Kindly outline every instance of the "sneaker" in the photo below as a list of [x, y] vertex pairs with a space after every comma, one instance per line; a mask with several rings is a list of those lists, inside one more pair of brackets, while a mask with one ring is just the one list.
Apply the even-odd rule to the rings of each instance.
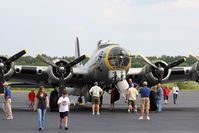
[[130, 110], [128, 110], [128, 113], [130, 113]]
[[137, 113], [137, 110], [133, 111], [136, 113]]
[[68, 130], [68, 127], [65, 127], [65, 130]]
[[43, 128], [39, 128], [39, 131], [43, 130], [41, 129]]
[[99, 111], [98, 113], [97, 111], [97, 115], [100, 115]]
[[61, 130], [63, 128], [61, 124], [59, 127]]
[[6, 118], [6, 120], [13, 120], [13, 118]]
[[147, 116], [147, 120], [150, 120], [150, 118], [151, 117]]
[[92, 115], [95, 115], [95, 112], [93, 112]]
[[143, 116], [142, 115], [139, 119], [139, 120], [143, 120]]

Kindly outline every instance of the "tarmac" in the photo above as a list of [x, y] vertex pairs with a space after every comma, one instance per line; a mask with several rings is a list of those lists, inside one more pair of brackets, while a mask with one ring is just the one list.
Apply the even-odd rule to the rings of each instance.
[[[173, 98], [170, 95], [169, 104], [162, 104], [164, 110], [160, 113], [155, 112], [150, 112], [151, 120], [138, 120], [140, 114], [140, 110], [136, 113], [127, 113], [127, 105], [122, 98], [115, 103], [115, 111], [109, 111], [110, 101], [110, 95], [105, 94], [103, 100], [103, 106], [100, 116], [94, 115], [96, 116], [91, 115], [91, 104], [89, 103], [83, 106], [77, 106], [71, 105], [71, 111], [69, 115], [69, 130], [66, 131], [62, 129], [59, 129], [59, 113], [47, 111], [45, 122], [45, 131], [38, 131], [38, 117], [37, 112], [32, 112], [28, 111], [28, 93], [13, 93], [12, 96], [13, 120], [5, 120], [5, 115], [2, 110], [3, 96], [0, 96], [0, 133], [33, 133], [37, 132], [50, 133], [63, 133], [61, 132], [68, 133], [125, 133], [199, 133], [199, 91], [185, 91], [180, 93], [176, 106], [172, 102]], [[76, 102], [78, 97], [70, 97], [72, 102]], [[139, 97], [137, 101], [138, 108], [139, 106]]]

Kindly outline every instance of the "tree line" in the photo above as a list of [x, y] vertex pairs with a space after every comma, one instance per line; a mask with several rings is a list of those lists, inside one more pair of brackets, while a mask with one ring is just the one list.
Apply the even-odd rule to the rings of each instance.
[[[44, 66], [48, 65], [38, 59], [30, 56], [24, 56], [20, 58], [16, 61], [15, 62], [16, 65], [22, 65], [39, 66]], [[184, 56], [172, 56], [162, 55], [161, 57], [151, 56], [147, 57], [151, 60], [154, 61], [162, 60], [168, 63], [169, 64], [177, 60], [184, 58]], [[133, 58], [132, 56], [131, 67], [136, 68], [142, 67], [147, 64], [144, 61], [138, 57], [134, 56]], [[48, 56], [44, 54], [41, 55], [51, 60], [60, 59], [62, 59], [70, 62], [76, 58], [74, 56], [68, 57], [69, 56], [57, 57], [58, 56], [52, 57]], [[187, 61], [179, 65], [180, 66], [182, 67], [189, 66], [193, 65], [196, 61], [191, 58], [187, 58]], [[83, 61], [83, 64], [85, 64], [89, 59], [89, 57]]]

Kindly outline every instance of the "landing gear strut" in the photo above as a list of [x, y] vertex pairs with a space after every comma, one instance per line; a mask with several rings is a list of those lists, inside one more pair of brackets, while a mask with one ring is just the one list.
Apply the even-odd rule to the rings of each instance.
[[58, 92], [55, 88], [55, 90], [51, 92], [50, 97], [50, 110], [53, 111], [57, 111], [58, 110], [58, 106], [57, 102], [59, 97], [58, 94]]
[[157, 109], [157, 107], [155, 97], [155, 91], [151, 91], [150, 94], [150, 111], [156, 111]]

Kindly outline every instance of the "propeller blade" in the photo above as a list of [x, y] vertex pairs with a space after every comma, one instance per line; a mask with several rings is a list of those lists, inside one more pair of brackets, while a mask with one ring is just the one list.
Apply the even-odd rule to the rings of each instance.
[[197, 61], [199, 61], [199, 57], [191, 53], [187, 54], [190, 55], [188, 56], [196, 60]]
[[162, 83], [162, 81], [163, 77], [162, 79], [163, 75], [161, 73], [158, 78], [158, 83]]
[[37, 53], [36, 58], [37, 58], [49, 65], [57, 68], [58, 66], [54, 63], [48, 59], [38, 54]]
[[27, 52], [27, 50], [23, 50], [19, 52], [8, 59], [5, 63], [6, 64], [10, 63], [15, 61], [22, 56]]
[[59, 79], [59, 96], [61, 96], [63, 91], [64, 91], [65, 87], [64, 80], [64, 74], [61, 74], [60, 78]]
[[3, 89], [4, 79], [4, 73], [1, 67], [0, 70], [0, 93], [4, 93], [4, 87]]
[[67, 67], [71, 67], [77, 64], [82, 61], [86, 58], [87, 58], [87, 57], [86, 53], [85, 55], [83, 55], [69, 63], [67, 66]]
[[138, 52], [137, 56], [141, 57], [144, 61], [153, 67], [157, 69], [159, 68], [146, 57], [143, 55], [139, 53]]
[[186, 58], [185, 58], [178, 60], [170, 64], [163, 68], [165, 69], [169, 69], [179, 65], [186, 61]]

